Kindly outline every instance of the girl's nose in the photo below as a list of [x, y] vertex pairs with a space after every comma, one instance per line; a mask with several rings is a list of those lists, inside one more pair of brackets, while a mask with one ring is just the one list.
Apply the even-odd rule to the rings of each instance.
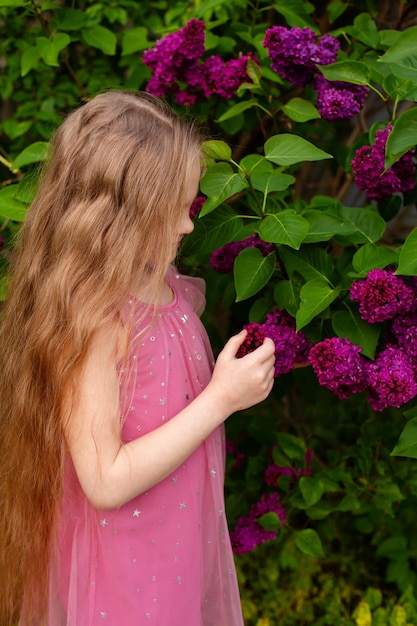
[[184, 216], [181, 222], [180, 228], [181, 232], [180, 234], [182, 235], [189, 234], [194, 230], [194, 224], [189, 215], [185, 216]]

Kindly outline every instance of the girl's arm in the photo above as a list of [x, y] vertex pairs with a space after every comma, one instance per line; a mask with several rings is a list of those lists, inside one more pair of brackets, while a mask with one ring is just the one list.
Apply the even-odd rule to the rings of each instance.
[[274, 363], [274, 343], [267, 338], [263, 345], [250, 354], [238, 359], [234, 356], [246, 335], [246, 330], [231, 338], [219, 356], [210, 383], [190, 404], [170, 420], [153, 431], [126, 444], [121, 441], [119, 429], [119, 378], [116, 370], [117, 350], [117, 328], [105, 329], [97, 334], [90, 351], [79, 383], [77, 403], [70, 413], [65, 429], [67, 443], [81, 485], [90, 502], [98, 509], [117, 508], [151, 487], [170, 474], [232, 413], [259, 403], [269, 395], [273, 385]]

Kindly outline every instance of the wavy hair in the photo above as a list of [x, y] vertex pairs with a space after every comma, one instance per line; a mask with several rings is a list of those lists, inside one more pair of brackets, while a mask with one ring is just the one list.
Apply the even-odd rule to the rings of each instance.
[[74, 397], [78, 377], [95, 332], [121, 311], [130, 295], [144, 284], [150, 289], [151, 301], [155, 302], [175, 245], [192, 167], [201, 156], [202, 137], [195, 127], [179, 117], [161, 101], [147, 94], [112, 91], [97, 96], [71, 113], [52, 137], [50, 156], [42, 172], [37, 193], [21, 230], [12, 265], [10, 293], [1, 316], [0, 339], [0, 624], [12, 624], [21, 611], [24, 593], [24, 624], [41, 624], [47, 601], [49, 559], [62, 490], [65, 449], [62, 412], [63, 402]]

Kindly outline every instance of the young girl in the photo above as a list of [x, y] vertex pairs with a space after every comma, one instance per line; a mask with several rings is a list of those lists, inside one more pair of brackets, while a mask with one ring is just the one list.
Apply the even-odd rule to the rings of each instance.
[[204, 306], [203, 281], [180, 276], [171, 264], [183, 236], [194, 229], [188, 211], [199, 187], [201, 139], [198, 133], [158, 100], [146, 94], [111, 92], [99, 95], [68, 116], [53, 138], [50, 158], [22, 231], [14, 264], [10, 295], [2, 315], [1, 337], [0, 434], [0, 623], [4, 626], [19, 618], [21, 626], [235, 626], [243, 624], [224, 507], [223, 492], [224, 460], [223, 422], [230, 414], [260, 402], [268, 396], [273, 384], [274, 346], [270, 339], [254, 352], [240, 359], [235, 356], [246, 332], [230, 338], [213, 368], [209, 342], [197, 316]]

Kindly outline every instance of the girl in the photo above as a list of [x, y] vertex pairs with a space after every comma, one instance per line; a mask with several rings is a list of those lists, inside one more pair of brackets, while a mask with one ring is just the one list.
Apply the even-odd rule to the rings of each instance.
[[9, 624], [20, 615], [20, 626], [142, 626], [235, 626], [243, 624], [223, 502], [223, 423], [230, 414], [264, 400], [273, 385], [274, 346], [271, 340], [240, 360], [235, 356], [246, 332], [230, 338], [213, 368], [209, 342], [198, 318], [204, 304], [202, 280], [182, 277], [171, 265], [183, 236], [193, 230], [188, 210], [198, 190], [202, 141], [195, 129], [173, 114], [161, 101], [142, 93], [109, 92], [98, 96], [71, 114], [57, 131], [52, 142], [51, 155], [25, 223], [14, 264], [10, 295], [2, 316], [1, 336], [0, 439], [1, 498], [0, 523], [0, 624]]

